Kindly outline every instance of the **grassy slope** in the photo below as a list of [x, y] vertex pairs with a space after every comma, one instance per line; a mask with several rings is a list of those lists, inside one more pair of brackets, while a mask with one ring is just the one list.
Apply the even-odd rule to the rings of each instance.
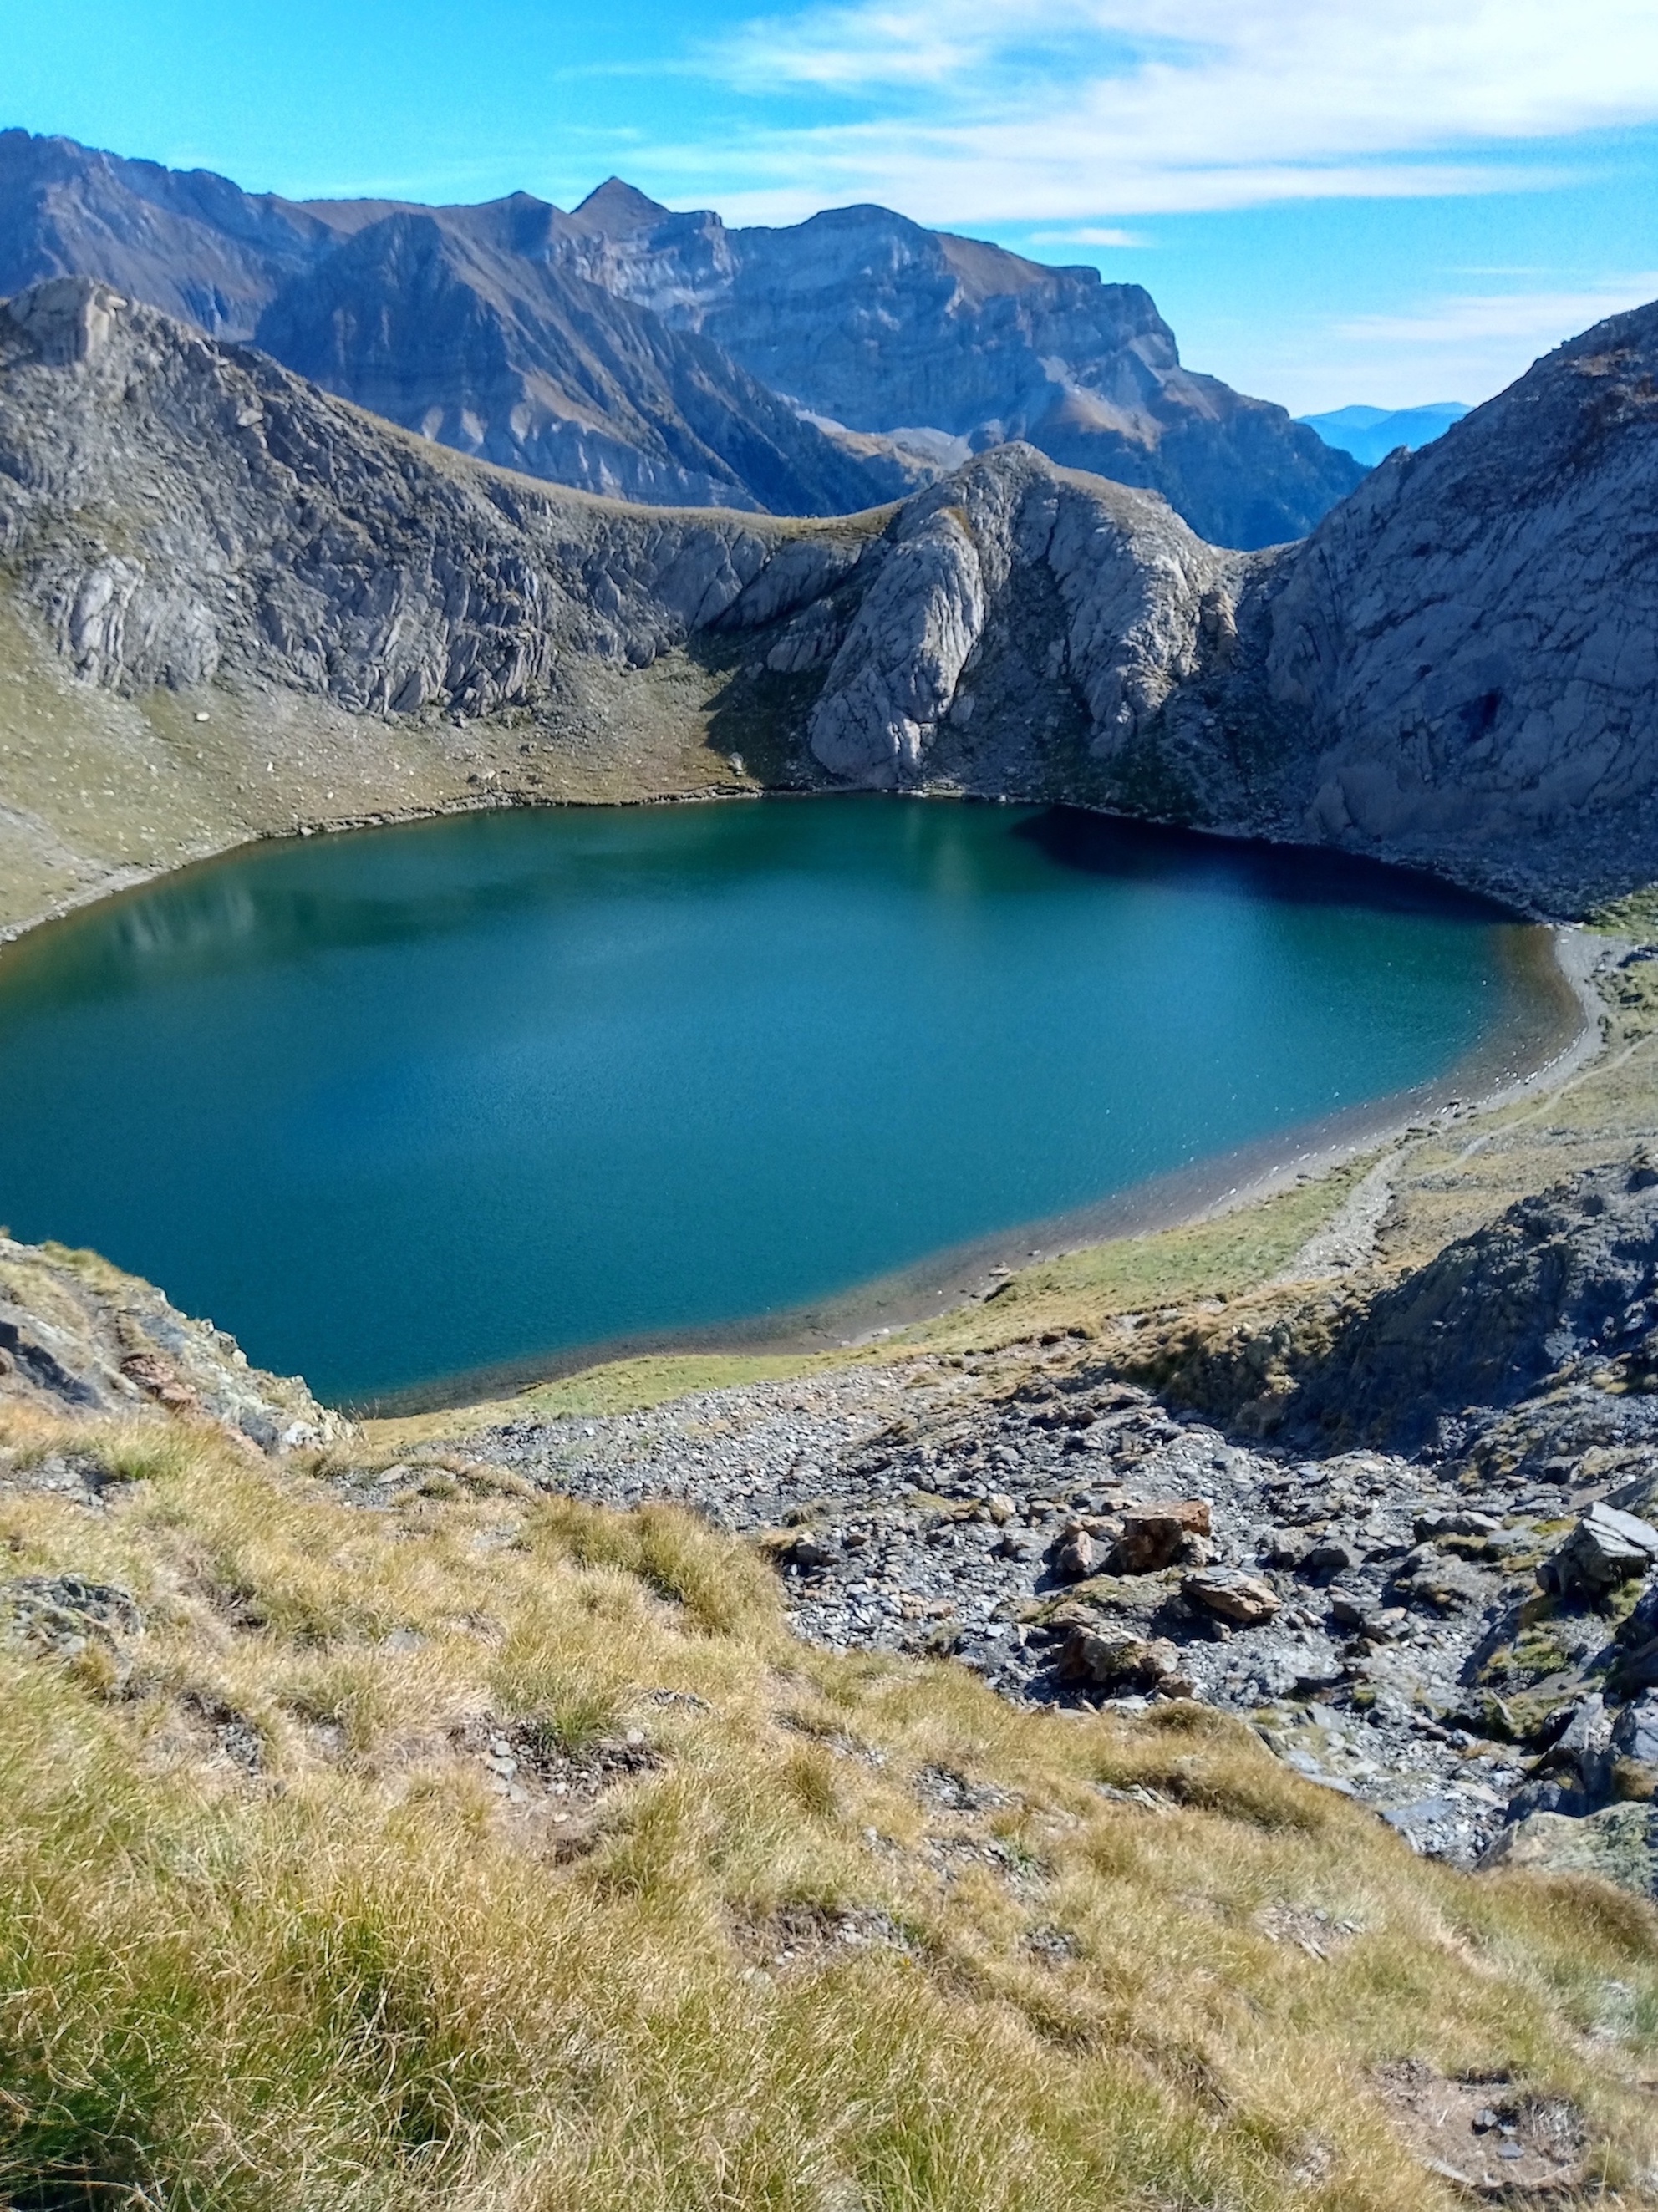
[[206, 688], [183, 694], [155, 690], [126, 700], [75, 681], [0, 586], [0, 939], [53, 912], [252, 839], [321, 826], [418, 815], [506, 799], [531, 804], [602, 803], [755, 791], [755, 775], [732, 769], [724, 727], [733, 671], [671, 653], [645, 672], [583, 671], [581, 708], [555, 723], [520, 710], [459, 726], [434, 714], [392, 720], [346, 714], [303, 693]]
[[[1373, 2091], [1373, 2068], [1406, 2056], [1575, 2099], [1588, 2115], [1595, 2171], [1622, 2182], [1658, 2154], [1646, 2076], [1658, 2031], [1658, 1948], [1649, 1911], [1589, 1885], [1461, 1876], [1417, 1861], [1384, 1827], [1283, 1769], [1239, 1725], [1174, 1706], [1151, 1726], [1015, 1711], [957, 1668], [811, 1651], [782, 1631], [771, 1577], [745, 1550], [668, 1510], [616, 1517], [542, 1499], [459, 1461], [374, 1510], [342, 1502], [363, 1486], [255, 1464], [208, 1435], [176, 1428], [90, 1441], [120, 1479], [104, 1509], [22, 1492], [0, 1501], [0, 1534], [17, 1573], [79, 1571], [136, 1591], [149, 1625], [121, 1666], [97, 1643], [69, 1661], [3, 1652], [0, 2180], [21, 2203], [278, 2208], [827, 2208], [1423, 2207], [1455, 2200], [1416, 2167]], [[456, 1734], [469, 1721], [556, 1762], [633, 1728], [660, 1760], [586, 1803], [531, 1785], [515, 1805]], [[12, 1450], [37, 1457], [55, 1438], [13, 1415]], [[970, 1784], [976, 1810], [937, 1802], [940, 1768]]]

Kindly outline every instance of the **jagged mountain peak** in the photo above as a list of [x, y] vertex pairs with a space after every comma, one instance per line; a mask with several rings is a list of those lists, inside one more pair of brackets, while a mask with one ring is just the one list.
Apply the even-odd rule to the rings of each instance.
[[573, 212], [572, 221], [584, 231], [615, 237], [624, 236], [668, 216], [671, 211], [616, 175], [611, 175], [583, 199]]

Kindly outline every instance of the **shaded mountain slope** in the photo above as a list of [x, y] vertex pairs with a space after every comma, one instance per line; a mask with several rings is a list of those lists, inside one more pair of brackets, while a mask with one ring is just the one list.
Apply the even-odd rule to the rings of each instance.
[[1172, 335], [1140, 287], [1102, 284], [1092, 269], [1048, 269], [984, 243], [930, 232], [880, 209], [836, 210], [788, 231], [727, 230], [715, 215], [673, 215], [614, 179], [570, 215], [522, 192], [479, 207], [418, 210], [382, 202], [290, 203], [200, 172], [182, 174], [17, 131], [0, 135], [0, 292], [66, 273], [88, 276], [227, 338], [252, 336], [300, 371], [448, 444], [559, 481], [656, 502], [722, 501], [784, 513], [842, 512], [902, 494], [977, 449], [1024, 438], [1060, 461], [1162, 492], [1201, 535], [1252, 546], [1298, 537], [1359, 477], [1357, 465], [1271, 406], [1181, 368]]
[[180, 172], [83, 148], [65, 137], [38, 137], [15, 129], [0, 131], [0, 293], [10, 294], [58, 275], [90, 276], [218, 336], [248, 337], [261, 310], [286, 276], [308, 266], [344, 233], [340, 221], [270, 195], [252, 195], [209, 171]]
[[522, 249], [553, 211], [525, 199], [459, 216], [398, 212], [371, 225], [282, 289], [258, 322], [257, 343], [315, 381], [430, 439], [552, 481], [648, 503], [716, 504], [793, 514], [842, 514], [908, 489], [907, 471], [853, 456], [740, 369], [709, 340], [671, 331], [653, 315]]
[[1258, 594], [1268, 717], [1302, 732], [1318, 754], [1310, 826], [1315, 834], [1443, 865], [1454, 855], [1507, 852], [1534, 882], [1607, 885], [1658, 876], [1658, 306], [1612, 318], [1556, 350], [1420, 453], [1390, 459], [1264, 580]]

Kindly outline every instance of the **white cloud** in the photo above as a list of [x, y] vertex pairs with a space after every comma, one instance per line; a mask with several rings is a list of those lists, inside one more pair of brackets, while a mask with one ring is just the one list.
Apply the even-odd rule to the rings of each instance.
[[925, 221], [1058, 220], [1231, 207], [1278, 199], [1467, 191], [1546, 180], [1512, 167], [1515, 146], [1658, 118], [1658, 9], [1646, 0], [956, 0], [949, 9], [876, 0], [758, 19], [706, 57], [706, 65], [740, 88], [774, 95], [788, 87], [857, 99], [865, 112], [847, 124], [778, 129], [768, 101], [768, 124], [735, 149], [771, 215], [833, 197], [893, 199]]

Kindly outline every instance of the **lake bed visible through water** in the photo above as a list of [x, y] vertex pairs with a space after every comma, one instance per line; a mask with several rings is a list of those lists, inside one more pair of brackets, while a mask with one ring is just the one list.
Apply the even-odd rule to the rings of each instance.
[[685, 1334], [795, 1310], [940, 1253], [1097, 1206], [1114, 1194], [1417, 1088], [1540, 1054], [1561, 1030], [1561, 993], [1535, 930], [1413, 878], [1333, 855], [1268, 850], [1113, 823], [1072, 811], [838, 797], [641, 808], [491, 812], [249, 848], [99, 905], [0, 951], [0, 1211], [15, 1237], [93, 1246], [235, 1334], [257, 1364], [303, 1374], [325, 1399], [359, 1404], [479, 1370], [567, 1364], [571, 1349]]

